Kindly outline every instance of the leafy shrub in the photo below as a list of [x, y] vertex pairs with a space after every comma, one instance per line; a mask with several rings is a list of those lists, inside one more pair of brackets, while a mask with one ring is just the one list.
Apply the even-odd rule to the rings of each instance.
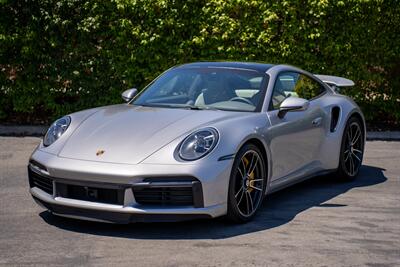
[[40, 123], [47, 122], [66, 113], [90, 107], [121, 102], [119, 95], [124, 89], [135, 86], [141, 88], [164, 70], [176, 64], [200, 60], [242, 60], [292, 64], [316, 73], [344, 76], [356, 81], [356, 87], [347, 91], [361, 106], [368, 120], [394, 123], [400, 120], [400, 5], [397, 0], [359, 0], [339, 1], [317, 0], [289, 0], [275, 1], [253, 0], [140, 0], [87, 1], [80, 0], [0, 0], [0, 120], [4, 122]]

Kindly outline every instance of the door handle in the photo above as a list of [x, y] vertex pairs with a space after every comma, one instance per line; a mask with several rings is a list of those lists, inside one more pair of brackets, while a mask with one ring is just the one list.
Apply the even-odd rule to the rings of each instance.
[[318, 117], [316, 118], [312, 121], [312, 125], [315, 126], [320, 126], [322, 121], [322, 117]]

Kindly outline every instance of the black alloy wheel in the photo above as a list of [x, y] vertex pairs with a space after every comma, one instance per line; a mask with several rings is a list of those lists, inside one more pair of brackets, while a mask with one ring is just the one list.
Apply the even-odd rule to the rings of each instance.
[[356, 177], [359, 172], [362, 163], [364, 152], [364, 146], [365, 134], [361, 123], [359, 119], [355, 117], [351, 117], [347, 123], [345, 130], [343, 134], [341, 148], [340, 156], [339, 167], [336, 173], [337, 177], [342, 180], [352, 180]]
[[253, 218], [262, 201], [265, 194], [266, 173], [265, 160], [261, 152], [258, 147], [252, 144], [248, 144], [243, 147], [240, 150], [236, 155], [231, 174], [228, 196], [228, 213], [227, 215], [230, 220], [237, 222], [245, 222]]

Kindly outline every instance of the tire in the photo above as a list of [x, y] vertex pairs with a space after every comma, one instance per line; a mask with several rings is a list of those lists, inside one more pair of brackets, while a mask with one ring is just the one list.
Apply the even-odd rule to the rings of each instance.
[[335, 175], [336, 178], [341, 181], [350, 181], [354, 180], [357, 176], [362, 163], [364, 153], [365, 139], [365, 134], [364, 129], [361, 122], [358, 118], [354, 117], [350, 117], [347, 123], [342, 137], [340, 154], [339, 157], [339, 165]]
[[231, 173], [228, 192], [228, 202], [227, 219], [233, 222], [242, 223], [249, 221], [254, 217], [264, 197], [266, 188], [266, 169], [265, 160], [259, 148], [250, 143], [245, 145], [240, 149], [235, 158]]

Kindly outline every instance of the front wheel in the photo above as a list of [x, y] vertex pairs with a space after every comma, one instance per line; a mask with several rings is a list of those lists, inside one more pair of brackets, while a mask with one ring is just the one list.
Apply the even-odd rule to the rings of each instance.
[[338, 171], [337, 169], [336, 176], [341, 180], [353, 180], [357, 175], [361, 166], [364, 152], [364, 131], [361, 123], [359, 119], [355, 117], [351, 117], [348, 121], [345, 128], [342, 139]]
[[228, 194], [228, 209], [227, 216], [229, 220], [240, 223], [249, 221], [253, 218], [261, 203], [265, 194], [266, 186], [265, 187], [266, 179], [266, 170], [264, 157], [258, 147], [252, 144], [247, 144], [240, 149], [236, 156], [231, 173]]

